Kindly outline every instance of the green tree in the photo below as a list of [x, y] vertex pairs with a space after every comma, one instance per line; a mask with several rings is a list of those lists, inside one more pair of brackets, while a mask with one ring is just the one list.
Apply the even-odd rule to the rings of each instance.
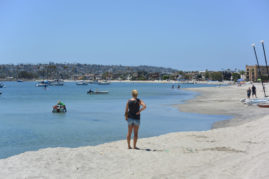
[[145, 80], [147, 79], [143, 76], [139, 76], [138, 79], [139, 80]]
[[240, 79], [240, 74], [238, 73], [232, 73], [233, 82], [234, 81], [238, 81], [236, 80]]
[[223, 79], [225, 80], [229, 80], [230, 82], [232, 74], [232, 73], [228, 71], [224, 71], [223, 74]]
[[56, 74], [56, 69], [57, 69], [56, 65], [52, 64], [49, 64], [47, 67], [47, 71], [49, 79], [50, 78], [55, 78], [56, 77], [55, 72]]
[[223, 79], [222, 72], [212, 72], [210, 75], [212, 80], [215, 81], [222, 81]]
[[18, 73], [18, 78], [27, 79], [32, 79], [37, 77], [37, 75], [31, 72], [23, 71], [22, 71]]
[[210, 72], [209, 74], [208, 70], [206, 70], [205, 74], [205, 78], [207, 81], [210, 77]]
[[169, 75], [163, 75], [162, 78], [162, 80], [168, 80], [169, 79]]
[[191, 80], [192, 78], [193, 77], [189, 74], [185, 73], [183, 77], [183, 79], [187, 80]]
[[265, 76], [266, 75], [262, 75], [262, 78], [261, 76], [262, 81], [268, 82], [269, 79], [267, 75]]
[[244, 70], [240, 70], [239, 73], [240, 75], [244, 75], [245, 73], [245, 71]]

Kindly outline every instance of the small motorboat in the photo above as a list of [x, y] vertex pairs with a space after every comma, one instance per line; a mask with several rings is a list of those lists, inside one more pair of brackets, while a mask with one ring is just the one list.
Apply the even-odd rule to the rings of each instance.
[[97, 83], [99, 84], [97, 85], [109, 85], [111, 83], [107, 81], [101, 81]]
[[86, 92], [88, 93], [86, 94], [108, 94], [110, 92], [106, 91], [96, 91], [98, 90], [94, 91], [90, 90]]
[[0, 88], [4, 88], [6, 86], [2, 83], [0, 83]]
[[67, 110], [65, 104], [63, 104], [63, 103], [59, 101], [54, 107], [53, 105], [53, 109], [52, 112], [55, 113], [63, 113], [67, 112]]
[[269, 103], [262, 103], [257, 105], [259, 106], [257, 107], [265, 108], [269, 108]]
[[88, 83], [83, 81], [79, 82], [77, 82], [76, 85], [80, 85], [84, 86], [88, 85]]
[[64, 108], [60, 105], [56, 105], [55, 107], [54, 105], [52, 112], [55, 113], [63, 113], [67, 112], [66, 109], [67, 108]]
[[17, 80], [17, 82], [23, 82], [23, 80]]
[[64, 85], [64, 81], [62, 80], [54, 80], [49, 82], [49, 86], [63, 86]]
[[36, 84], [36, 87], [47, 87], [49, 84], [50, 83], [46, 80], [39, 82]]

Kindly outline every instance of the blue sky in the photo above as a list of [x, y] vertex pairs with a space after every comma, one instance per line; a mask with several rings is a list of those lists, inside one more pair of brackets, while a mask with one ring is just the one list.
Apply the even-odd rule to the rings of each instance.
[[101, 0], [97, 1], [67, 0], [0, 0], [0, 63], [34, 63], [61, 62], [75, 62], [95, 64], [149, 65], [169, 67], [184, 70], [220, 70], [226, 68], [234, 69], [235, 68], [244, 69], [246, 64], [254, 64], [255, 60], [251, 46], [252, 42], [257, 43], [259, 58], [263, 61], [259, 40], [265, 40], [265, 45], [269, 57], [269, 0], [263, 0], [187, 0], [183, 1], [177, 0]]

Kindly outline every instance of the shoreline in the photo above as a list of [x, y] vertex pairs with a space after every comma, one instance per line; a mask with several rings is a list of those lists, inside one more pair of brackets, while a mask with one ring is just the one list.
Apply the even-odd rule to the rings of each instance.
[[[184, 104], [177, 104], [179, 111], [183, 112], [203, 114], [216, 115], [220, 115], [231, 116], [231, 119], [224, 120], [218, 121], [213, 124], [211, 129], [221, 128], [226, 127], [237, 126], [264, 116], [268, 114], [264, 109], [258, 108], [255, 106], [250, 106], [244, 105], [239, 101], [246, 96], [246, 92], [245, 86], [241, 86], [231, 85], [233, 86], [212, 87], [190, 88], [185, 88], [184, 90], [196, 92], [199, 94], [195, 98], [185, 101]], [[262, 89], [259, 84], [254, 84], [257, 88], [258, 94], [262, 95]], [[213, 102], [217, 104], [214, 106], [209, 104]], [[225, 93], [222, 93], [224, 89]]]
[[[5, 178], [29, 178], [33, 177], [38, 178], [268, 178], [269, 172], [267, 165], [269, 158], [269, 134], [268, 109], [263, 109], [256, 106], [246, 106], [240, 103], [240, 98], [245, 97], [245, 91], [248, 86], [226, 86], [222, 87], [209, 87], [186, 89], [201, 93], [194, 98], [178, 105], [180, 111], [187, 112], [208, 114], [229, 115], [233, 114], [234, 118], [220, 126], [226, 128], [216, 128], [206, 131], [194, 132], [175, 132], [153, 137], [139, 139], [138, 144], [141, 150], [127, 150], [126, 140], [123, 140], [92, 146], [73, 148], [51, 148], [41, 149], [37, 151], [31, 151], [0, 160], [0, 176], [5, 176]], [[258, 95], [261, 95], [261, 88], [256, 84]]]

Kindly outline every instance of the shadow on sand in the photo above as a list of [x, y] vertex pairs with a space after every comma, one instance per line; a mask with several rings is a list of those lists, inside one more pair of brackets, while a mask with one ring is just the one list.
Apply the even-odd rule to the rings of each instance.
[[143, 148], [139, 148], [134, 150], [140, 150], [150, 152], [164, 152], [168, 150], [161, 150], [155, 149]]

